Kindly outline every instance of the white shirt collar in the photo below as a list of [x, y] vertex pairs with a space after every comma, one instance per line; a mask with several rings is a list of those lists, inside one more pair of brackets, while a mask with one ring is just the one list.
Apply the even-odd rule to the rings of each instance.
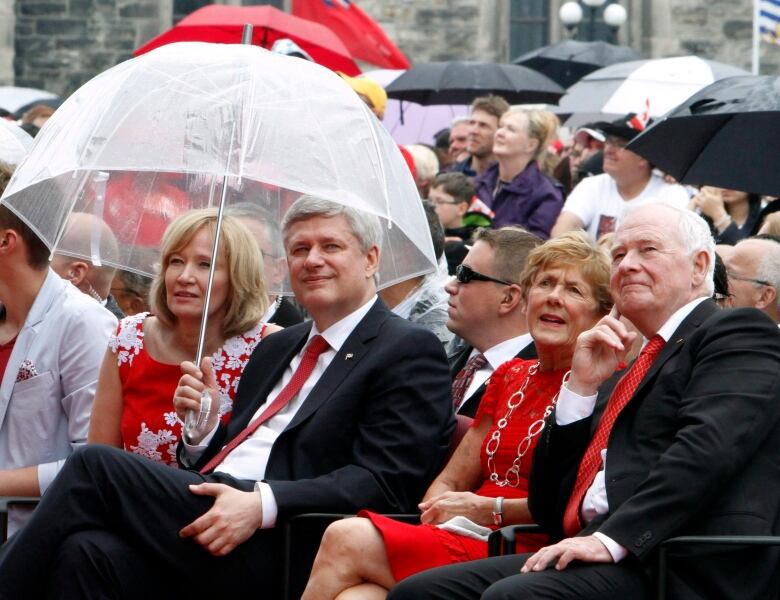
[[708, 298], [707, 296], [697, 298], [679, 309], [674, 313], [669, 318], [658, 331], [657, 334], [663, 338], [665, 342], [668, 342], [676, 330], [685, 318], [700, 304]]
[[513, 359], [520, 351], [533, 342], [530, 332], [499, 343], [485, 351], [483, 354], [488, 362], [494, 370], [509, 360]]
[[375, 293], [371, 299], [359, 308], [321, 332], [317, 328], [314, 322], [309, 335], [309, 340], [316, 335], [321, 335], [328, 343], [332, 349], [338, 352], [343, 344], [358, 324], [365, 316], [369, 311], [378, 298]]

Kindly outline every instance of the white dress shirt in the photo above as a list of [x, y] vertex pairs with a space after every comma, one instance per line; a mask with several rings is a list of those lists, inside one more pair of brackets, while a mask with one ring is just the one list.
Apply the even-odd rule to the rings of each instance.
[[[581, 396], [570, 390], [563, 384], [560, 392], [555, 414], [557, 425], [566, 425], [591, 416], [595, 407], [597, 394], [585, 397]], [[583, 500], [581, 511], [582, 522], [588, 523], [598, 515], [606, 514], [609, 510], [606, 488], [605, 476], [607, 448], [601, 450], [602, 467], [595, 477], [593, 482], [587, 491]], [[707, 297], [700, 297], [677, 309], [657, 332], [667, 343], [682, 322]], [[616, 563], [623, 559], [629, 553], [625, 548], [607, 536], [599, 532], [593, 534], [604, 543]], [[644, 346], [649, 340], [645, 339]]]
[[[521, 351], [534, 341], [529, 333], [527, 333], [504, 341], [490, 348], [483, 353], [487, 362], [485, 366], [476, 372], [464, 395], [464, 399], [470, 398], [488, 379], [496, 369], [504, 363], [512, 359]], [[479, 352], [474, 348], [468, 358], [470, 358]]]
[[[301, 362], [307, 345], [313, 336], [320, 335], [328, 342], [330, 348], [320, 355], [312, 372], [297, 395], [283, 408], [263, 424], [229, 454], [225, 458], [215, 470], [239, 479], [257, 481], [256, 488], [260, 493], [262, 504], [262, 528], [269, 528], [275, 525], [278, 513], [278, 508], [270, 486], [262, 481], [274, 442], [290, 423], [343, 344], [358, 324], [367, 314], [377, 299], [375, 294], [366, 304], [321, 332], [313, 325], [307, 341], [291, 361], [280, 379], [251, 419], [250, 423], [261, 415], [292, 378], [294, 372]], [[196, 446], [183, 443], [188, 464], [194, 463], [202, 454], [216, 431], [216, 427]]]

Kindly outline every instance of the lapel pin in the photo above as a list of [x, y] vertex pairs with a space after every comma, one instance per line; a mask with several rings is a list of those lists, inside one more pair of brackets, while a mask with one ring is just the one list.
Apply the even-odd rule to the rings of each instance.
[[684, 339], [682, 338], [680, 338], [676, 340], [676, 343], [679, 344], [684, 342]]
[[349, 360], [353, 358], [354, 356], [354, 354], [352, 353], [347, 353], [345, 356], [345, 360]]

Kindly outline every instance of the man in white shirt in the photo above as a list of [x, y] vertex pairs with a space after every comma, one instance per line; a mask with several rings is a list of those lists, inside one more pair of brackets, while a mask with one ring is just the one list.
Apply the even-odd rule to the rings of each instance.
[[[57, 276], [49, 267], [49, 249], [7, 206], [0, 206], [0, 381], [0, 496], [37, 496], [45, 492], [70, 454], [86, 442], [90, 417], [99, 371], [110, 335], [116, 327], [116, 318], [100, 305]], [[27, 518], [29, 510], [19, 508], [9, 511], [9, 532], [13, 533]]]
[[[474, 244], [465, 258], [456, 276], [445, 286], [449, 299], [447, 327], [466, 344], [459, 344], [449, 358], [454, 383], [453, 392], [456, 413], [474, 418], [491, 374], [503, 363], [516, 357], [534, 359], [536, 354], [526, 321], [522, 290], [518, 283], [529, 252], [542, 242], [539, 238], [519, 228], [508, 227], [497, 230], [481, 229], [475, 233]], [[493, 279], [487, 281], [479, 276], [486, 276]]]
[[[554, 414], [550, 417], [535, 453], [528, 503], [534, 519], [546, 529], [554, 543], [532, 555], [509, 556], [431, 572], [405, 580], [390, 595], [388, 600], [465, 597], [516, 599], [539, 598], [607, 600], [652, 598], [650, 572], [657, 547], [665, 540], [679, 535], [778, 535], [780, 497], [766, 490], [767, 481], [776, 480], [780, 454], [780, 334], [772, 320], [756, 309], [719, 310], [711, 299], [714, 245], [705, 221], [693, 213], [665, 207], [641, 207], [628, 214], [617, 230], [612, 250], [612, 286], [616, 310], [578, 338], [569, 379], [562, 387]], [[694, 553], [670, 562], [669, 597], [681, 600], [718, 598], [763, 599], [775, 596], [780, 580], [776, 550], [720, 549], [703, 557]], [[635, 336], [616, 316], [625, 315], [649, 341], [640, 356], [627, 371], [622, 363]]]
[[614, 232], [617, 221], [627, 209], [654, 202], [664, 202], [681, 209], [686, 207], [689, 199], [686, 190], [680, 185], [668, 183], [658, 174], [646, 160], [624, 147], [645, 129], [645, 124], [633, 113], [611, 123], [605, 122], [596, 123], [592, 126], [605, 136], [603, 168], [605, 173], [585, 178], [576, 186], [567, 199], [555, 225], [551, 232], [552, 238], [569, 230], [584, 229], [596, 240], [605, 234]]
[[[291, 206], [282, 225], [293, 290], [314, 320], [271, 335], [256, 348], [243, 374], [228, 426], [209, 421], [179, 448], [181, 463], [193, 470], [173, 469], [115, 449], [90, 446], [75, 454], [48, 492], [30, 523], [0, 557], [0, 598], [38, 597], [63, 598], [148, 596], [157, 597], [232, 597], [254, 587], [260, 597], [279, 598], [284, 536], [276, 525], [297, 514], [315, 511], [353, 513], [362, 508], [383, 512], [411, 511], [441, 464], [453, 426], [448, 371], [442, 346], [432, 333], [389, 312], [375, 295], [381, 228], [377, 218], [328, 201], [305, 196]], [[186, 362], [174, 405], [182, 417], [187, 409], [199, 409], [202, 390], [218, 399], [209, 358], [198, 368]]]

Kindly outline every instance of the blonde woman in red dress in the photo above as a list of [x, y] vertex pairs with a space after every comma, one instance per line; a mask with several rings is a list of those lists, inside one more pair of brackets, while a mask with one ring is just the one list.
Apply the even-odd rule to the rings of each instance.
[[[213, 208], [187, 212], [171, 223], [162, 240], [160, 271], [152, 284], [151, 299], [152, 313], [142, 313], [123, 319], [111, 339], [100, 373], [90, 425], [89, 442], [111, 445], [176, 467], [176, 449], [181, 433], [181, 423], [172, 407], [173, 396], [181, 375], [179, 364], [195, 357], [207, 285], [217, 213]], [[280, 328], [260, 322], [268, 304], [260, 251], [249, 231], [233, 217], [225, 216], [213, 285], [203, 356], [209, 356], [221, 391], [220, 416], [228, 420], [242, 371], [252, 352], [264, 336]]]
[[[527, 504], [528, 482], [533, 452], [545, 418], [551, 412], [564, 376], [569, 369], [577, 335], [590, 328], [611, 309], [609, 257], [581, 232], [572, 232], [547, 242], [531, 251], [520, 282], [526, 304], [528, 325], [536, 347], [538, 360], [513, 359], [495, 370], [472, 425], [443, 471], [433, 482], [420, 505], [422, 525], [409, 525], [369, 512], [334, 523], [326, 531], [302, 600], [369, 600], [385, 598], [389, 589], [401, 579], [425, 569], [487, 557], [486, 535], [500, 524], [532, 523]], [[519, 551], [535, 551], [545, 543], [544, 535], [518, 538]]]

